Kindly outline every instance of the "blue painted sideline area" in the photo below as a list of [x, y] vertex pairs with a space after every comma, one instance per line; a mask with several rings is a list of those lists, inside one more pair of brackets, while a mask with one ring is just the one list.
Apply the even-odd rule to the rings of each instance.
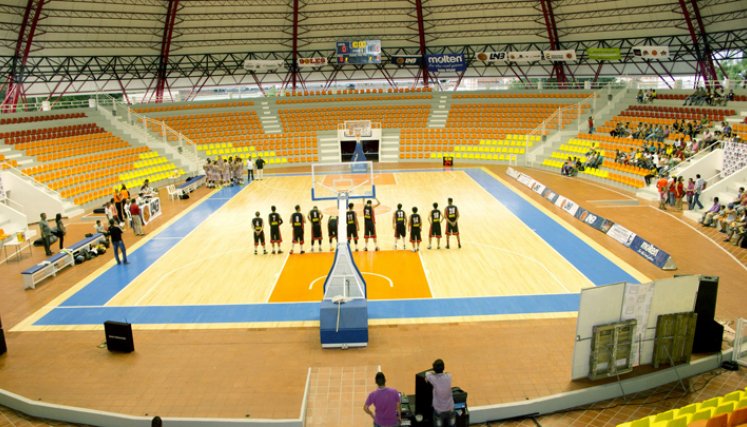
[[[236, 195], [243, 187], [230, 187], [217, 192], [164, 230], [133, 253], [128, 267], [114, 266], [36, 322], [36, 326], [65, 325], [98, 325], [107, 320], [125, 321], [136, 324], [178, 324], [272, 322], [295, 321], [319, 321], [319, 303], [285, 303], [193, 306], [104, 306], [109, 300], [201, 223]], [[578, 311], [579, 294], [555, 294], [457, 298], [369, 301], [369, 319], [431, 318], [436, 317], [524, 314], [553, 312], [557, 313]], [[554, 220], [482, 169], [464, 169], [466, 173], [548, 243], [596, 285], [626, 281], [638, 281]], [[403, 171], [404, 172], [435, 172], [432, 170]]]
[[573, 265], [596, 286], [613, 283], [625, 282], [638, 283], [638, 281], [613, 262], [602, 255], [580, 238], [552, 219], [525, 199], [498, 181], [492, 176], [483, 170], [468, 170], [467, 174], [498, 200], [516, 216]]

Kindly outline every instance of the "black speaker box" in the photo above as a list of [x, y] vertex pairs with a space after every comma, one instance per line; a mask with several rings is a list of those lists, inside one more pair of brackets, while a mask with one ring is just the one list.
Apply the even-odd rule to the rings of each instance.
[[432, 404], [433, 398], [432, 385], [425, 380], [425, 377], [428, 370], [417, 373], [415, 377], [415, 415], [422, 415], [424, 424], [430, 426], [432, 423]]
[[0, 329], [0, 355], [2, 355], [6, 353], [7, 351], [7, 346], [5, 341], [4, 332], [4, 331], [1, 327]]
[[713, 320], [715, 316], [716, 303], [718, 290], [719, 276], [702, 276], [700, 279], [694, 310], [698, 315], [698, 321]]
[[111, 352], [120, 352], [129, 353], [134, 351], [134, 344], [131, 325], [130, 323], [119, 322], [115, 321], [106, 321], [104, 324], [107, 348]]
[[701, 276], [694, 310], [697, 315], [696, 325], [693, 343], [692, 353], [711, 353], [721, 351], [724, 330], [723, 326], [714, 320], [719, 280], [719, 276]]

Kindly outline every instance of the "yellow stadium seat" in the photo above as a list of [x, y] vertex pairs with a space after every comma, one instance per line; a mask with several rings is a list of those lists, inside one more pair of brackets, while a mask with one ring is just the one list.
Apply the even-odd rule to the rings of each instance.
[[650, 427], [650, 418], [646, 417], [640, 419], [629, 422], [618, 424], [617, 427]]

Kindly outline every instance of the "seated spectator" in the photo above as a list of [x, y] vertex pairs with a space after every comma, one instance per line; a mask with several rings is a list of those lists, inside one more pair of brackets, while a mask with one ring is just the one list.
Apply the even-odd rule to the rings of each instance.
[[726, 233], [729, 224], [736, 219], [736, 211], [734, 203], [729, 203], [726, 208], [721, 210], [718, 215], [714, 216], [715, 225], [718, 231]]
[[733, 202], [736, 206], [742, 204], [744, 198], [746, 201], [747, 199], [745, 199], [745, 188], [740, 186], [738, 192]]
[[730, 89], [726, 96], [725, 97], [724, 106], [728, 105], [727, 104], [727, 102], [733, 101], [735, 96], [734, 93], [733, 89]]
[[727, 242], [731, 240], [735, 235], [738, 239], [734, 242], [736, 245], [740, 245], [742, 239], [744, 239], [745, 234], [745, 230], [747, 227], [747, 207], [739, 206], [736, 211], [736, 218], [729, 225], [727, 233], [727, 238], [723, 241]]
[[639, 89], [636, 96], [636, 99], [638, 103], [644, 103], [644, 93], [642, 89]]
[[567, 161], [562, 165], [561, 170], [561, 174], [565, 176], [576, 176], [578, 171], [575, 167], [575, 163], [571, 157], [568, 157]]
[[722, 134], [727, 138], [733, 137], [732, 136], [732, 134], [733, 130], [731, 126], [728, 122], [722, 122]]
[[713, 217], [718, 214], [721, 209], [723, 209], [723, 205], [719, 204], [719, 197], [714, 197], [713, 201], [713, 205], [705, 212], [700, 221], [702, 225], [707, 226], [711, 226], [713, 222]]

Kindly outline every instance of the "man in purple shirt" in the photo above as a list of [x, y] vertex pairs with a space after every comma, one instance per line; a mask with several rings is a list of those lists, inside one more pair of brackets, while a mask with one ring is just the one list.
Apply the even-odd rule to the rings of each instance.
[[441, 359], [437, 359], [433, 364], [433, 371], [429, 371], [426, 375], [425, 380], [433, 386], [433, 399], [432, 403], [433, 409], [433, 427], [442, 427], [447, 426], [451, 427], [456, 426], [456, 415], [454, 411], [454, 403], [452, 391], [452, 379], [451, 374], [444, 372], [445, 367], [444, 363]]
[[[363, 408], [365, 412], [372, 417], [374, 427], [396, 427], [400, 425], [401, 414], [400, 409], [400, 395], [397, 390], [385, 386], [386, 382], [385, 376], [382, 372], [378, 372], [375, 377], [378, 388], [369, 394]], [[372, 404], [375, 408], [375, 415], [370, 408]]]

